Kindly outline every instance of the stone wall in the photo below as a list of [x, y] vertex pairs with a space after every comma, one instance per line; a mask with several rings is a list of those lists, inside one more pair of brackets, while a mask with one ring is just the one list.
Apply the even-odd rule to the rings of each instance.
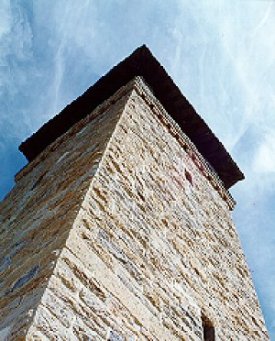
[[39, 157], [29, 164], [16, 176], [17, 184], [0, 206], [0, 217], [1, 221], [0, 234], [0, 339], [17, 340], [21, 335], [25, 335], [45, 288], [52, 273], [58, 256], [64, 245], [92, 178], [96, 171], [100, 159], [128, 97], [123, 88], [112, 99], [112, 105], [107, 101], [84, 120], [80, 122], [46, 149]]
[[[19, 310], [14, 304], [26, 296], [27, 306], [23, 312], [26, 316], [32, 306], [34, 310], [24, 331], [27, 340], [168, 340], [203, 340], [203, 319], [211, 322], [215, 329], [216, 340], [269, 340], [251, 279], [230, 213], [234, 203], [215, 173], [208, 166], [194, 146], [169, 117], [141, 79], [136, 79], [103, 106], [102, 113], [89, 123], [82, 121], [46, 151], [44, 161], [38, 159], [32, 169], [24, 170], [16, 188], [2, 205], [1, 212], [6, 227], [3, 231], [5, 254], [11, 253], [14, 258], [14, 265], [4, 266], [5, 281], [2, 285], [4, 296], [1, 302], [3, 316], [8, 316], [0, 325], [4, 334], [18, 320]], [[23, 276], [15, 276], [15, 270], [20, 262], [11, 247], [14, 243], [15, 235], [18, 240], [26, 240], [31, 244], [18, 256], [25, 265], [21, 271]], [[36, 197], [31, 188], [38, 180], [45, 169], [46, 173], [37, 186], [42, 190]], [[24, 224], [20, 224], [16, 212], [21, 209]], [[21, 277], [21, 287], [12, 289]], [[14, 331], [7, 339], [17, 339]], [[63, 186], [63, 175], [70, 172]], [[33, 279], [25, 283], [26, 274]], [[12, 201], [18, 202], [12, 210]], [[44, 203], [39, 204], [41, 195]]]

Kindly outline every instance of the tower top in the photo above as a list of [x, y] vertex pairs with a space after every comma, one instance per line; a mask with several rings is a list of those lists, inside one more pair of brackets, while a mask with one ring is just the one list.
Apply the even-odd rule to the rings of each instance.
[[217, 173], [227, 189], [245, 177], [222, 144], [184, 96], [165, 70], [147, 47], [144, 45], [135, 50], [132, 54], [117, 65], [79, 97], [63, 109], [60, 113], [43, 125], [40, 129], [21, 144], [19, 148], [30, 162], [48, 146], [77, 122], [89, 114], [99, 105], [105, 100], [115, 93], [119, 88], [127, 83], [136, 76], [141, 76], [150, 87], [154, 94], [158, 99], [170, 115], [179, 125], [183, 131], [191, 140], [196, 146], [199, 151]]

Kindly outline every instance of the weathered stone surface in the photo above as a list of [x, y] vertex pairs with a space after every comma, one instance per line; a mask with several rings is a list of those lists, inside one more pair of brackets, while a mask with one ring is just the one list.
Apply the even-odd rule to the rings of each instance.
[[[0, 268], [5, 276], [0, 288], [2, 296], [0, 303], [2, 317], [0, 327], [7, 340], [17, 340], [21, 335], [31, 340], [203, 340], [203, 317], [207, 317], [215, 327], [216, 340], [269, 340], [250, 276], [231, 217], [234, 201], [193, 145], [168, 116], [141, 79], [136, 79], [84, 120], [80, 122], [45, 151], [39, 160], [34, 160], [18, 177], [18, 184], [1, 206], [3, 221], [1, 245], [3, 258]], [[29, 282], [24, 281], [33, 270], [37, 269]], [[20, 306], [21, 298], [27, 303]]]
[[25, 335], [42, 295], [55, 266], [56, 261], [64, 245], [91, 180], [95, 173], [104, 150], [128, 98], [126, 92], [122, 88], [112, 107], [105, 103], [83, 121], [79, 123], [52, 145], [37, 159], [31, 163], [17, 175], [17, 184], [8, 196], [1, 204], [0, 209], [1, 222], [0, 235], [0, 330], [9, 330], [8, 339], [16, 339], [21, 335]]

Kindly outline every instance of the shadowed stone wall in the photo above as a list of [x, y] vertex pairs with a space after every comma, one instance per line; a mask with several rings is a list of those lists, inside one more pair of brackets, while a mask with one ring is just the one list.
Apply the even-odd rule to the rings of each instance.
[[84, 197], [97, 168], [103, 152], [110, 137], [127, 99], [125, 92], [122, 88], [112, 99], [113, 106], [107, 101], [84, 120], [77, 124], [54, 143], [47, 148], [44, 152], [17, 175], [17, 183], [15, 187], [0, 205], [0, 217], [1, 221], [0, 234], [0, 337], [1, 341], [7, 336], [7, 340], [17, 340], [21, 335], [25, 335], [43, 293], [54, 268], [56, 260], [61, 250], [64, 245]]

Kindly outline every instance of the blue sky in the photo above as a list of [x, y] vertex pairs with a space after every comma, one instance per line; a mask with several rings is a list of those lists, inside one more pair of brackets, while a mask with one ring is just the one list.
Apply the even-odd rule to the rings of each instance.
[[223, 143], [246, 175], [246, 180], [233, 187], [232, 193], [238, 203], [233, 215], [249, 265], [271, 337], [275, 340], [275, 161], [275, 0], [207, 0], [201, 1], [167, 0], [78, 0], [35, 0], [1, 0], [0, 13], [0, 199], [13, 187], [13, 176], [27, 162], [17, 149], [20, 143], [92, 84], [115, 64], [128, 55], [138, 46], [146, 43], [196, 109]]

